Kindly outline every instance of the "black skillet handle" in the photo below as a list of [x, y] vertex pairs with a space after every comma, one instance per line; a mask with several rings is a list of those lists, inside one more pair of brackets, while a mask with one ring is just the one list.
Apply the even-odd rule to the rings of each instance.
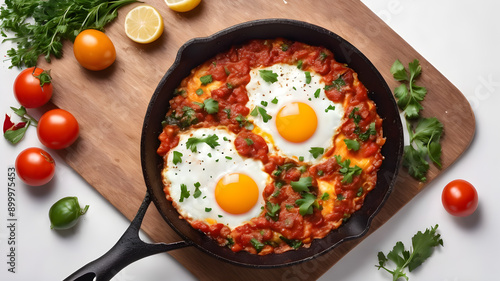
[[189, 242], [183, 241], [168, 244], [162, 243], [152, 244], [146, 243], [139, 238], [139, 232], [141, 224], [147, 209], [151, 201], [148, 191], [135, 217], [125, 232], [115, 245], [107, 252], [102, 256], [84, 266], [65, 279], [65, 281], [104, 281], [109, 280], [128, 265], [142, 258], [159, 253], [190, 246]]

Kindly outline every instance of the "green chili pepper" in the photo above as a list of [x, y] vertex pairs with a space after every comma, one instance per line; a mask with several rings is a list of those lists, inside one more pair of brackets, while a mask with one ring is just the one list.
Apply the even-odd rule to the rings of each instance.
[[85, 214], [90, 206], [86, 205], [82, 210], [80, 207], [77, 197], [64, 197], [52, 205], [49, 211], [49, 217], [51, 224], [51, 229], [68, 229], [76, 225], [80, 216]]

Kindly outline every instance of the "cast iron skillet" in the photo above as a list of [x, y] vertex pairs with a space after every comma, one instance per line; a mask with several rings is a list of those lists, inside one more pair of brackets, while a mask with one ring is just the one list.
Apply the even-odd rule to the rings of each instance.
[[[371, 221], [387, 199], [391, 191], [397, 174], [402, 153], [403, 141], [402, 127], [397, 106], [390, 90], [382, 77], [372, 64], [362, 53], [349, 43], [329, 30], [308, 23], [285, 19], [266, 19], [243, 23], [226, 29], [208, 37], [192, 39], [181, 47], [173, 64], [159, 83], [151, 100], [144, 119], [141, 142], [141, 158], [143, 173], [147, 189], [145, 198], [135, 218], [124, 234], [113, 248], [99, 259], [88, 264], [70, 276], [65, 280], [109, 280], [119, 271], [132, 262], [153, 254], [189, 246], [194, 246], [206, 253], [224, 261], [239, 265], [260, 268], [266, 268], [290, 265], [309, 260], [327, 252], [345, 241], [363, 236], [368, 231]], [[382, 150], [385, 159], [378, 173], [377, 187], [368, 194], [362, 208], [351, 216], [347, 222], [324, 238], [315, 240], [309, 248], [304, 248], [279, 254], [273, 254], [262, 256], [254, 255], [244, 252], [235, 253], [226, 247], [221, 247], [201, 232], [193, 228], [184, 220], [180, 219], [176, 210], [165, 197], [161, 178], [162, 158], [155, 153], [159, 144], [158, 136], [162, 130], [161, 124], [169, 107], [169, 102], [175, 89], [190, 72], [195, 67], [219, 53], [228, 50], [231, 46], [240, 44], [252, 39], [270, 39], [280, 37], [313, 45], [324, 46], [333, 52], [337, 61], [346, 63], [357, 72], [360, 80], [369, 90], [369, 97], [377, 104], [377, 111], [384, 121], [383, 128], [386, 142]], [[182, 237], [184, 241], [168, 244], [163, 243], [149, 244], [139, 239], [138, 232], [147, 208], [151, 200], [169, 225]]]

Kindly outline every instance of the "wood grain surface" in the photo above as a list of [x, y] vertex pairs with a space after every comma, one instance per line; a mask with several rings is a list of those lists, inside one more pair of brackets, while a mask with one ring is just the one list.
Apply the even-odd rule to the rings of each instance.
[[[475, 122], [472, 111], [465, 97], [441, 74], [360, 1], [312, 0], [253, 0], [205, 0], [193, 11], [186, 13], [176, 13], [168, 9], [163, 0], [146, 0], [145, 3], [156, 7], [163, 16], [166, 30], [160, 39], [149, 45], [136, 44], [126, 37], [123, 26], [125, 15], [135, 4], [122, 8], [117, 19], [107, 27], [106, 32], [114, 43], [117, 50], [117, 60], [110, 68], [99, 72], [88, 71], [79, 66], [72, 53], [72, 43], [65, 42], [63, 58], [49, 64], [44, 61], [39, 62], [40, 67], [52, 69], [54, 89], [52, 105], [68, 110], [74, 114], [81, 126], [81, 136], [74, 145], [60, 153], [67, 163], [129, 219], [133, 218], [146, 192], [140, 165], [140, 138], [143, 119], [149, 101], [159, 81], [173, 62], [179, 47], [191, 38], [207, 36], [232, 25], [251, 20], [269, 18], [285, 18], [306, 21], [333, 31], [350, 42], [368, 57], [381, 73], [392, 89], [399, 85], [393, 80], [389, 70], [394, 60], [399, 59], [405, 64], [416, 58], [420, 60], [423, 72], [418, 84], [427, 86], [428, 94], [423, 104], [425, 116], [436, 116], [444, 125], [445, 131], [442, 141], [443, 153], [442, 158], [443, 166], [441, 170], [431, 165], [427, 183], [431, 181], [454, 162], [468, 147], [474, 136]], [[309, 280], [318, 278], [361, 241], [363, 238], [347, 242], [324, 255], [310, 261], [289, 267], [273, 269], [255, 269], [239, 267], [215, 259], [192, 247], [176, 250], [169, 253], [197, 277], [202, 280]], [[373, 222], [368, 235], [377, 229], [415, 196], [425, 185], [409, 177], [406, 170], [402, 169], [390, 198]], [[152, 204], [143, 223], [143, 229], [154, 241], [171, 242], [181, 240], [161, 217]]]

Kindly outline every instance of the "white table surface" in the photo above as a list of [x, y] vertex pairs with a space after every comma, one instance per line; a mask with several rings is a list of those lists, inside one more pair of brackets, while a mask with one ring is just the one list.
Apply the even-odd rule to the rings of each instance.
[[[496, 177], [500, 167], [500, 151], [497, 147], [500, 136], [497, 114], [499, 110], [496, 103], [500, 103], [500, 23], [498, 19], [500, 4], [497, 0], [457, 1], [450, 0], [362, 0], [367, 5], [454, 84], [469, 100], [476, 116], [476, 135], [470, 147], [459, 160], [429, 185], [390, 220], [356, 247], [322, 276], [321, 280], [357, 281], [362, 280], [380, 281], [391, 280], [392, 276], [375, 268], [378, 251], [388, 252], [398, 240], [410, 245], [412, 236], [418, 231], [439, 224], [438, 230], [444, 241], [444, 247], [438, 249], [421, 267], [409, 274], [410, 280], [442, 281], [489, 280], [498, 279], [496, 254], [500, 248], [499, 202], [500, 192]], [[0, 280], [61, 280], [83, 265], [104, 253], [115, 243], [129, 224], [128, 220], [52, 152], [57, 163], [56, 177], [45, 187], [30, 187], [16, 181], [16, 257], [15, 274], [8, 271], [8, 239], [10, 235], [7, 218], [7, 169], [12, 167], [19, 152], [27, 147], [40, 146], [34, 129], [30, 129], [25, 138], [17, 146], [12, 146], [5, 139], [0, 138], [0, 191], [0, 275]], [[127, 281], [136, 280], [195, 280], [192, 275], [167, 254], [159, 254], [136, 262], [117, 274], [113, 280]], [[441, 190], [448, 182], [461, 177], [474, 184], [479, 194], [479, 207], [475, 214], [466, 218], [457, 218], [446, 213], [441, 204]], [[74, 229], [63, 232], [52, 231], [49, 226], [48, 210], [53, 203], [65, 196], [77, 196], [82, 204], [90, 204], [90, 209]], [[0, 66], [0, 114], [10, 113], [9, 105], [19, 106], [12, 93], [12, 84], [19, 70], [7, 68], [11, 63], [1, 61]], [[296, 271], [282, 280], [307, 280], [312, 268], [298, 266]], [[0, 44], [0, 53], [3, 58], [9, 44]], [[439, 92], [431, 92], [427, 95], [439, 95]], [[451, 99], [448, 106], [454, 106]]]

